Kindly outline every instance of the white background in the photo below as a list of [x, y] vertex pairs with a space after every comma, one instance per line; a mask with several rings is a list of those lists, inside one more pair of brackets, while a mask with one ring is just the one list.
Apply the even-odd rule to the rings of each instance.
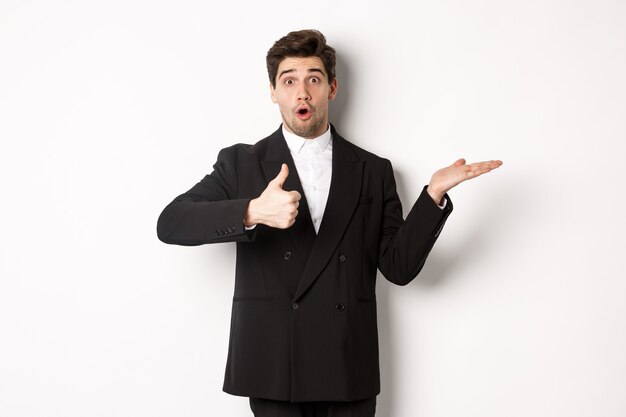
[[210, 2], [202, 1], [1, 1], [0, 15], [0, 416], [252, 416], [246, 399], [221, 392], [227, 349], [234, 270], [234, 244], [181, 247], [162, 244], [155, 235], [156, 220], [164, 205], [209, 173], [220, 148], [239, 142], [253, 143], [278, 128], [280, 112], [270, 100], [264, 55], [274, 41], [292, 29], [319, 28], [338, 51], [339, 97], [331, 108], [331, 119], [345, 138], [393, 161], [405, 214], [434, 170], [464, 156], [471, 161], [502, 158], [504, 167], [450, 192], [455, 208], [421, 275], [407, 287], [396, 287], [379, 276], [378, 286], [382, 384], [377, 417], [626, 416], [626, 321], [624, 155], [626, 148], [626, 4], [623, 0], [423, 1]]

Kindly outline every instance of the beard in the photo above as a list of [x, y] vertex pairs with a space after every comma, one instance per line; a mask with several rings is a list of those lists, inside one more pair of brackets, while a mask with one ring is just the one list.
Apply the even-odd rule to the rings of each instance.
[[325, 132], [327, 127], [327, 122], [325, 122], [323, 115], [314, 112], [311, 118], [307, 120], [299, 120], [292, 112], [288, 116], [290, 117], [283, 117], [283, 121], [292, 132], [298, 136], [305, 138], [314, 138], [319, 136]]

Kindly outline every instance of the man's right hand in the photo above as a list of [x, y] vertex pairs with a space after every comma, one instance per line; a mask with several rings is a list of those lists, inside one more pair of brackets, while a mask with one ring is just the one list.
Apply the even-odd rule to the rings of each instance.
[[300, 193], [296, 191], [284, 191], [282, 187], [289, 173], [288, 166], [282, 163], [281, 170], [277, 177], [270, 181], [267, 187], [259, 197], [251, 200], [246, 211], [244, 222], [244, 226], [249, 227], [258, 224], [264, 224], [271, 227], [285, 229], [293, 225], [298, 212], [299, 201], [301, 197]]

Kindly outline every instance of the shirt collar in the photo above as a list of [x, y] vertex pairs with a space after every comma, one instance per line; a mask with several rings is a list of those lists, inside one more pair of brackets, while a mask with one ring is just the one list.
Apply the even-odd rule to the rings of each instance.
[[322, 153], [329, 145], [331, 141], [332, 137], [330, 128], [330, 124], [326, 131], [321, 135], [315, 138], [309, 139], [304, 138], [287, 131], [283, 123], [282, 128], [282, 132], [291, 153], [294, 154], [299, 154], [303, 148], [307, 141], [314, 141], [318, 146]]

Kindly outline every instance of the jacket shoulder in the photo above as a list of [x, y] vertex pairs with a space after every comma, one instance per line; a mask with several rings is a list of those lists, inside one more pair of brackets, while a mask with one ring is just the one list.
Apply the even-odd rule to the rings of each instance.
[[344, 138], [341, 138], [347, 146], [351, 149], [354, 154], [358, 159], [366, 162], [366, 165], [372, 168], [380, 170], [384, 170], [387, 165], [391, 163], [389, 159], [379, 156], [376, 154], [356, 145], [350, 141]]
[[240, 157], [257, 156], [261, 156], [265, 155], [270, 137], [269, 136], [253, 144], [243, 143], [237, 143], [221, 149], [219, 152], [219, 157], [233, 157], [237, 159]]

